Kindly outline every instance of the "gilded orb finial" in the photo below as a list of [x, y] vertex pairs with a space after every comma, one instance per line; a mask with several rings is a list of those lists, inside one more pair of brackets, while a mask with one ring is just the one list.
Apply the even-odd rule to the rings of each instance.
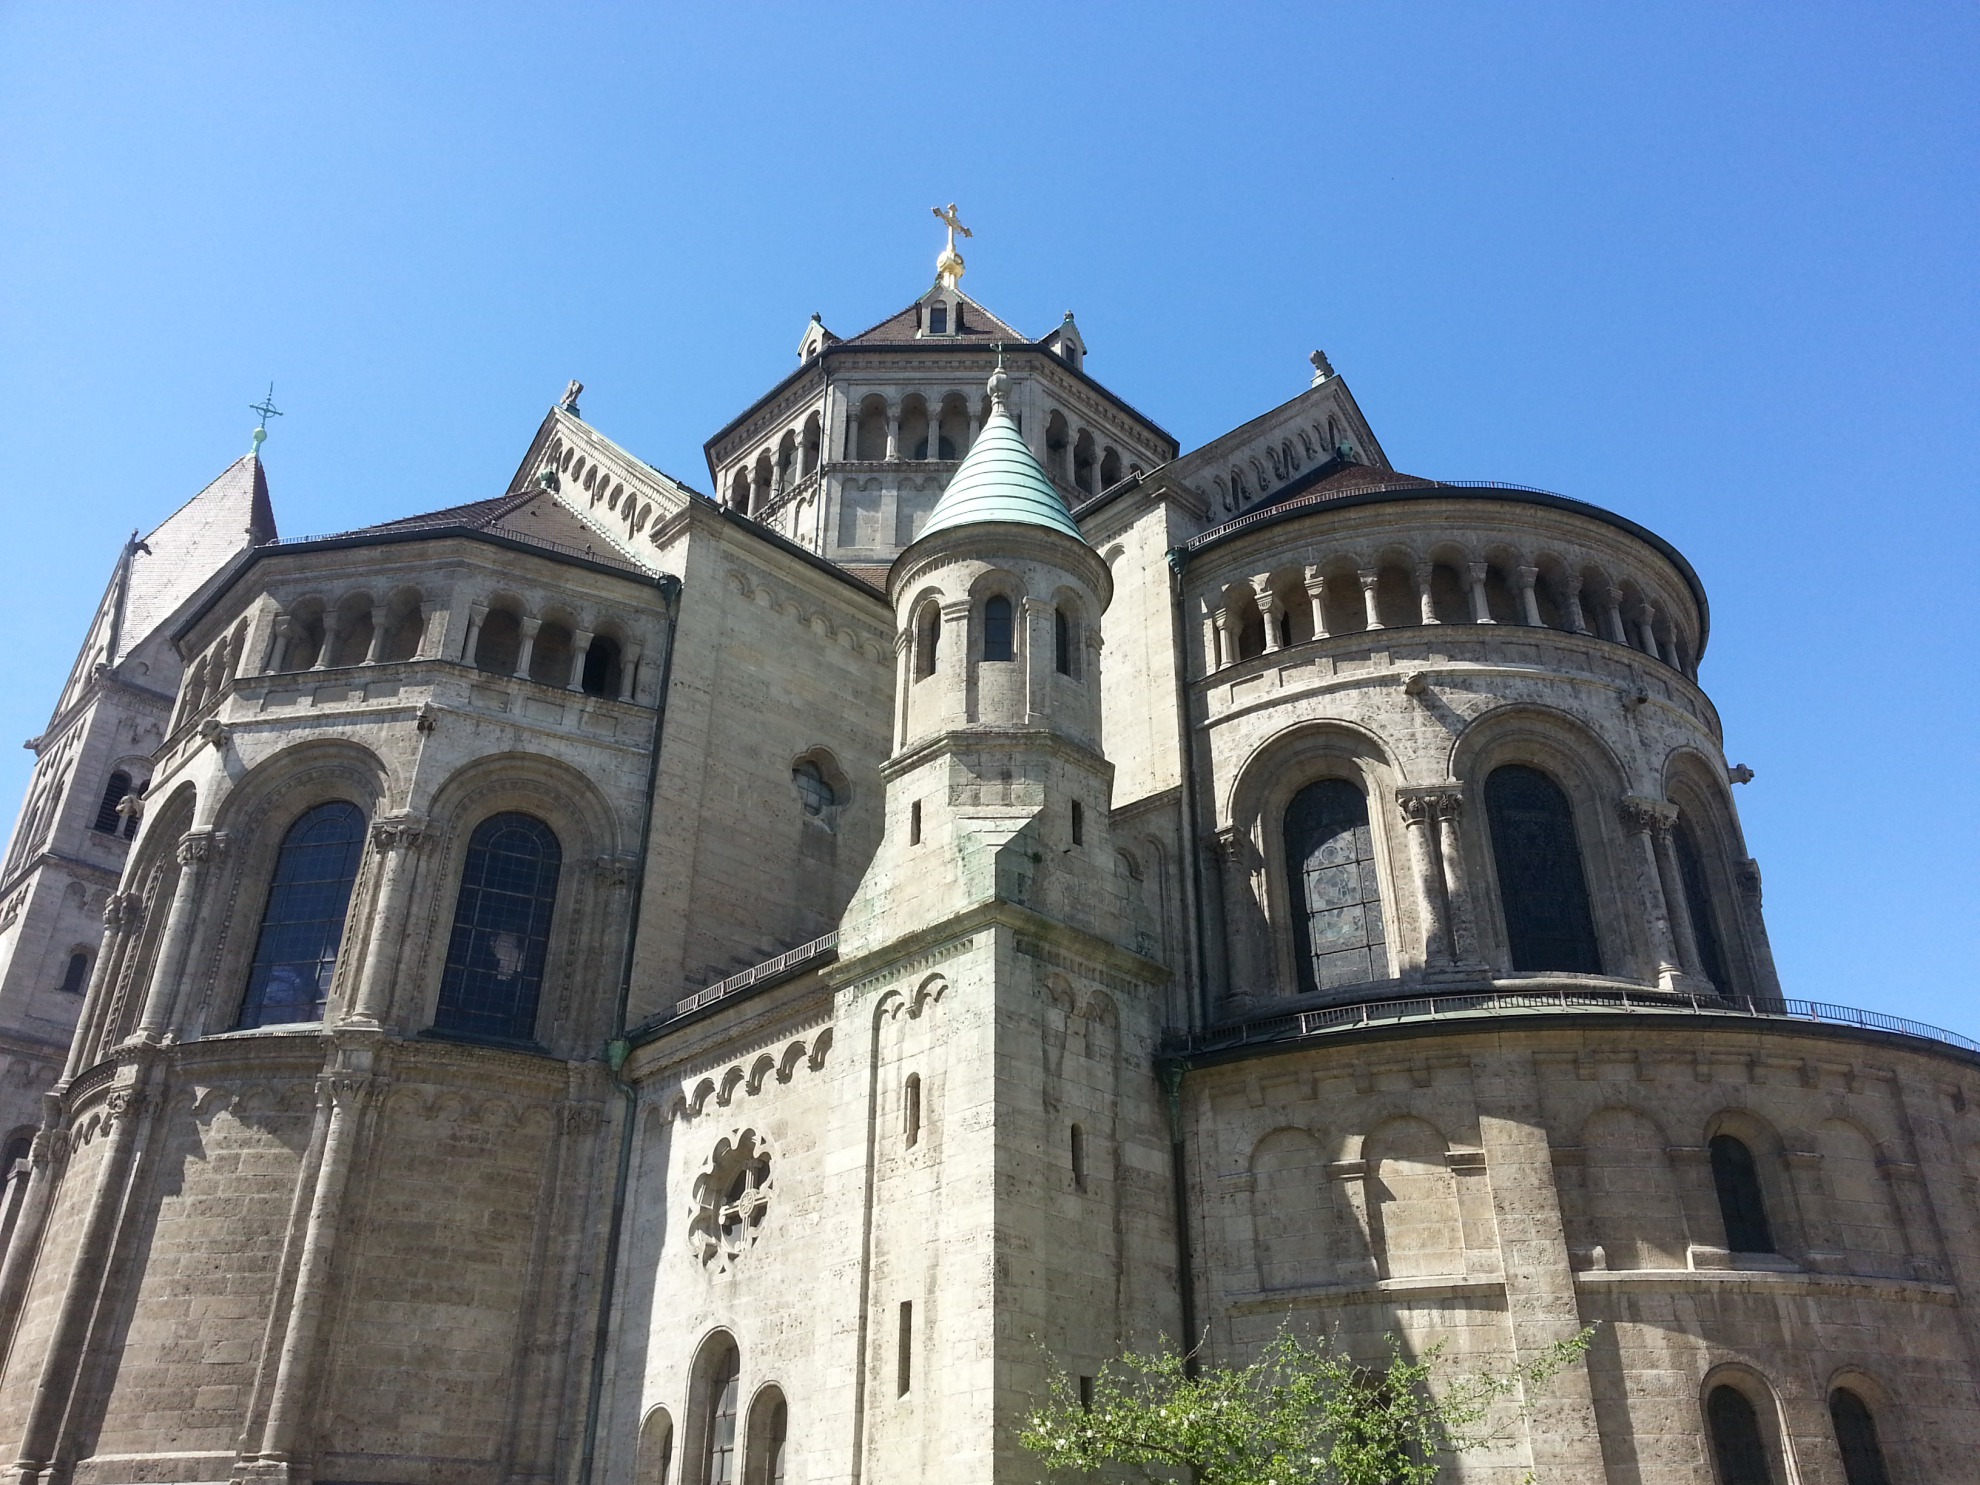
[[959, 231], [964, 237], [973, 237], [973, 232], [961, 222], [956, 204], [951, 202], [946, 208], [938, 206], [932, 209], [933, 214], [943, 221], [948, 229], [946, 245], [937, 261], [938, 282], [951, 289], [956, 289], [965, 270], [964, 258], [956, 249], [956, 235]]

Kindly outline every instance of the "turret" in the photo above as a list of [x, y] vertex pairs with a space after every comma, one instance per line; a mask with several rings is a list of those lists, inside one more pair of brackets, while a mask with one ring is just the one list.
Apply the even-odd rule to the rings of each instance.
[[848, 954], [877, 942], [869, 925], [884, 912], [888, 939], [993, 899], [1012, 902], [1117, 942], [1123, 937], [1121, 906], [1096, 884], [1112, 881], [1107, 826], [1113, 771], [1100, 749], [1100, 620], [1113, 591], [1107, 566], [1080, 535], [1061, 496], [1020, 434], [1009, 408], [1010, 379], [1000, 366], [988, 381], [991, 414], [918, 538], [893, 565], [889, 591], [896, 615], [898, 664], [894, 753], [884, 767], [888, 804], [886, 840], [848, 914], [845, 929]]

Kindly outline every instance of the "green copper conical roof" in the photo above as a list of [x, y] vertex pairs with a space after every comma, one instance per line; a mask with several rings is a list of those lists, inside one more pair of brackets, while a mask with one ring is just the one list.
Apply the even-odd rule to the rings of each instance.
[[1064, 501], [1023, 438], [1006, 407], [1009, 378], [1000, 368], [989, 381], [993, 408], [974, 443], [929, 516], [920, 536], [963, 525], [991, 522], [1047, 527], [1079, 541], [1083, 539]]

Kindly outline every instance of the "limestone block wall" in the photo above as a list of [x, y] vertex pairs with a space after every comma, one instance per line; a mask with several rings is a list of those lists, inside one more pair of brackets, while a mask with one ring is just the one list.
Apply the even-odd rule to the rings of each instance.
[[[1980, 1434], [1979, 1338], [1964, 1305], [1980, 1275], [1974, 1181], [1976, 1059], [1926, 1043], [1716, 1017], [1593, 1015], [1553, 1026], [1531, 1017], [1490, 1030], [1447, 1025], [1315, 1041], [1189, 1072], [1192, 1227], [1212, 1338], [1220, 1356], [1240, 1357], [1286, 1322], [1378, 1356], [1381, 1335], [1394, 1330], [1414, 1350], [1443, 1339], [1454, 1365], [1501, 1366], [1587, 1324], [1600, 1326], [1585, 1371], [1565, 1377], [1505, 1451], [1473, 1460], [1458, 1479], [1509, 1481], [1531, 1466], [1545, 1479], [1702, 1485], [1712, 1480], [1702, 1410], [1709, 1389], [1730, 1378], [1757, 1402], [1780, 1479], [1842, 1482], [1828, 1410], [1830, 1388], [1846, 1384], [1871, 1404], [1895, 1479], [1961, 1481]], [[1778, 1253], [1730, 1253], [1707, 1147], [1717, 1134], [1732, 1134], [1754, 1150]]]

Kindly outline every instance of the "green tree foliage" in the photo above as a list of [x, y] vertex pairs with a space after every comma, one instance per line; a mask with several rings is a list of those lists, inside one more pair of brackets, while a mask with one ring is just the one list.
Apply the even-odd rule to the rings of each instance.
[[1593, 1332], [1586, 1330], [1508, 1372], [1473, 1372], [1444, 1377], [1442, 1341], [1411, 1361], [1391, 1335], [1387, 1368], [1375, 1370], [1283, 1328], [1249, 1365], [1207, 1368], [1192, 1376], [1181, 1353], [1128, 1354], [1093, 1379], [1089, 1401], [1063, 1372], [1054, 1378], [1049, 1403], [1031, 1415], [1020, 1441], [1056, 1472], [1091, 1473], [1135, 1465], [1149, 1479], [1190, 1481], [1194, 1485], [1431, 1485], [1453, 1456], [1501, 1441], [1512, 1422], [1526, 1414], [1539, 1387], [1583, 1357]]

